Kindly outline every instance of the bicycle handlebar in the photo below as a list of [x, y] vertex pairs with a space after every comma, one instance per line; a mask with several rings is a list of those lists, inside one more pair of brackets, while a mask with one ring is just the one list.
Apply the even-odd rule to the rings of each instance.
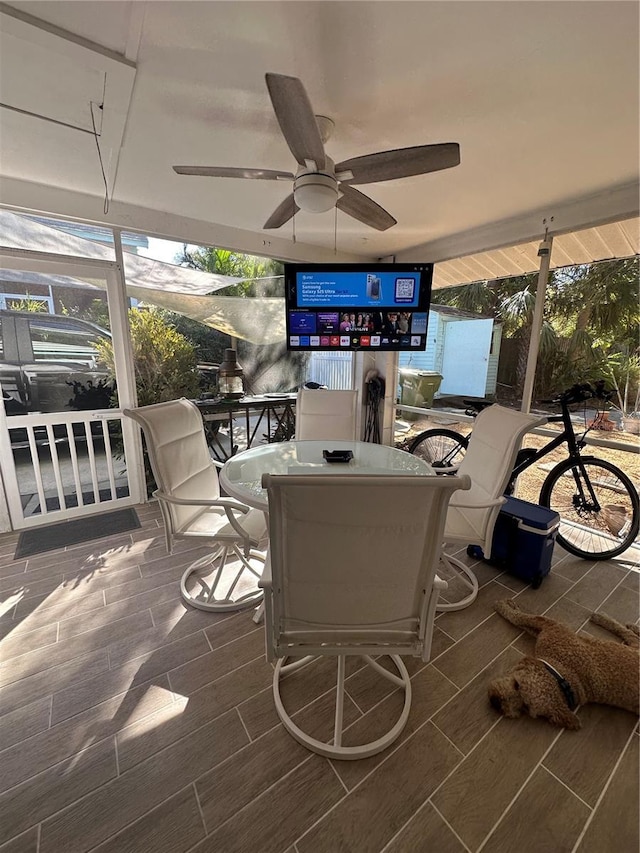
[[542, 401], [546, 403], [565, 405], [583, 402], [589, 399], [597, 399], [606, 402], [610, 401], [613, 396], [613, 391], [605, 388], [605, 380], [599, 380], [593, 383], [577, 383], [552, 400]]

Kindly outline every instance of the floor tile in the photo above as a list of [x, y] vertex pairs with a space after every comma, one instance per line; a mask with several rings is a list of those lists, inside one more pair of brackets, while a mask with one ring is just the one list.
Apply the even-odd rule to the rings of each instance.
[[32, 675], [4, 686], [0, 691], [0, 715], [14, 710], [44, 696], [50, 695], [54, 691], [95, 676], [107, 670], [109, 665], [107, 652], [103, 649], [74, 659], [59, 665], [44, 669]]
[[602, 799], [597, 806], [576, 853], [600, 853], [607, 850], [613, 839], [616, 851], [636, 851], [640, 848], [638, 810], [640, 799], [640, 792], [638, 768], [640, 764], [639, 745], [640, 739], [634, 735], [630, 740], [621, 761], [613, 775]]
[[467, 754], [496, 723], [499, 717], [490, 704], [488, 698], [488, 686], [491, 680], [502, 675], [513, 667], [521, 657], [512, 647], [508, 647], [497, 658], [438, 711], [432, 719], [435, 724], [463, 754]]
[[455, 640], [459, 640], [494, 613], [494, 603], [498, 600], [512, 597], [513, 593], [497, 582], [492, 581], [479, 590], [476, 600], [473, 605], [458, 611], [445, 612], [438, 618], [438, 627]]
[[[1, 717], [0, 718], [0, 750], [5, 750], [17, 743], [31, 737], [48, 728], [51, 714], [51, 697], [47, 696]], [[2, 753], [0, 753], [0, 765], [2, 762]]]
[[183, 853], [203, 838], [205, 833], [195, 793], [191, 784], [118, 834], [94, 849], [92, 853], [141, 853], [145, 851], [156, 853]]
[[549, 851], [556, 853], [571, 853], [584, 823], [590, 815], [590, 809], [568, 789], [542, 768], [537, 768], [483, 848], [483, 853], [511, 853], [515, 851]]
[[123, 727], [173, 702], [166, 677], [162, 683], [143, 685], [126, 693], [37, 734], [0, 753], [0, 790], [5, 790], [22, 782], [106, 738], [113, 740], [114, 735]]
[[74, 594], [66, 588], [61, 588], [61, 594], [56, 601], [55, 596], [51, 595], [44, 597], [33, 610], [17, 610], [12, 629], [16, 635], [35, 628], [47, 625], [91, 611], [104, 607], [104, 596], [102, 590], [90, 594], [80, 591]]
[[357, 850], [381, 850], [405, 824], [459, 761], [459, 753], [431, 723], [427, 723], [393, 753], [314, 827], [297, 842], [298, 853], [334, 853]]
[[627, 572], [610, 564], [596, 563], [594, 567], [566, 593], [567, 597], [589, 610], [596, 610], [600, 608], [605, 600], [624, 578]]
[[458, 686], [463, 687], [512, 642], [520, 631], [495, 613], [434, 661], [433, 665]]
[[598, 705], [586, 705], [577, 712], [583, 727], [577, 732], [564, 731], [543, 762], [548, 769], [593, 808], [637, 722], [637, 716], [621, 709]]
[[[333, 761], [334, 770], [348, 789], [352, 790], [366, 776], [406, 740], [455, 694], [456, 690], [453, 684], [433, 667], [429, 665], [411, 678], [412, 692], [411, 709], [407, 723], [398, 740], [385, 751], [369, 758], [356, 761]], [[344, 734], [344, 746], [350, 746], [371, 741], [384, 735], [395, 723], [399, 717], [404, 704], [404, 694], [400, 691], [396, 691], [350, 726]]]
[[193, 693], [187, 700], [178, 695], [175, 703], [160, 710], [150, 718], [143, 720], [138, 724], [129, 725], [117, 737], [120, 770], [123, 772], [138, 763], [235, 707], [248, 695], [252, 694], [270, 680], [270, 668], [264, 660], [257, 659]]
[[309, 759], [310, 753], [306, 748], [296, 742], [280, 725], [256, 740], [214, 770], [197, 780], [196, 788], [209, 834], [249, 804], [296, 767]]
[[43, 626], [28, 632], [24, 632], [18, 635], [12, 633], [5, 637], [0, 642], [0, 660], [5, 661], [38, 649], [55, 644], [58, 638], [58, 626], [55, 622], [54, 624]]
[[385, 853], [466, 853], [466, 849], [431, 804], [427, 803], [412, 817], [408, 823], [385, 849]]
[[0, 853], [38, 853], [38, 828], [34, 827], [10, 841], [0, 847]]
[[[344, 790], [330, 768], [328, 762], [318, 756], [309, 756], [307, 760], [257, 799], [235, 815], [194, 849], [193, 853], [245, 853], [255, 850], [264, 853], [280, 853], [333, 806], [344, 794]], [[298, 850], [303, 853], [303, 849], [298, 844]], [[333, 847], [331, 851], [337, 851], [339, 847]]]
[[101, 843], [185, 787], [196, 777], [203, 774], [234, 752], [248, 741], [235, 711], [220, 718], [112, 780], [43, 824], [40, 853], [84, 853]]
[[[479, 846], [533, 771], [558, 734], [557, 730], [544, 721], [523, 717], [516, 720], [502, 718], [455, 770], [433, 797], [432, 802], [462, 840], [474, 851]], [[484, 780], [484, 784], [479, 784], [479, 780]]]
[[251, 633], [240, 638], [171, 671], [170, 678], [174, 691], [183, 695], [189, 695], [205, 685], [250, 661], [264, 655], [264, 635], [262, 629], [256, 629]]
[[85, 633], [79, 636], [63, 640], [49, 647], [24, 654], [19, 657], [0, 664], [0, 686], [22, 679], [104, 647], [105, 644], [152, 626], [150, 613], [146, 612], [121, 619], [113, 623]]
[[175, 666], [199, 656], [206, 652], [208, 647], [202, 634], [194, 634], [173, 643], [166, 644], [156, 651], [140, 656], [134, 653], [131, 659], [121, 666], [82, 681], [54, 694], [52, 720], [56, 723], [119, 694], [123, 694], [132, 688], [151, 681], [156, 681], [162, 677], [163, 683], [167, 683], [165, 674]]
[[[210, 650], [209, 646], [202, 629], [204, 611], [200, 610], [184, 614], [171, 622], [167, 621], [146, 630], [138, 632], [131, 637], [126, 637], [108, 645], [109, 661], [112, 670], [140, 658], [148, 661], [153, 657], [167, 659], [167, 671]], [[178, 657], [172, 658], [170, 646], [178, 652]]]
[[640, 599], [637, 591], [632, 591], [622, 583], [604, 600], [598, 609], [602, 612], [617, 620], [623, 624], [632, 623], [636, 623], [640, 615]]
[[[60, 811], [80, 797], [96, 789], [116, 776], [116, 760], [113, 740], [106, 740], [79, 753], [20, 785], [0, 795], [0, 814], [4, 815], [0, 827], [0, 844]], [[66, 848], [58, 847], [56, 853]]]

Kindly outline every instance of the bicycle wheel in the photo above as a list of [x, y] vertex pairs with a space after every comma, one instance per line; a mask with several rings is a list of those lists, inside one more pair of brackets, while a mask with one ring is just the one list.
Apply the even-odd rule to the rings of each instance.
[[592, 457], [584, 457], [579, 460], [566, 460], [553, 468], [542, 485], [539, 503], [559, 513], [561, 520], [557, 541], [569, 552], [579, 557], [594, 560], [607, 560], [620, 554], [632, 545], [637, 537], [640, 524], [640, 502], [637, 491], [628, 476], [610, 462]]
[[450, 468], [456, 466], [462, 461], [469, 443], [468, 437], [451, 430], [440, 428], [435, 428], [423, 432], [416, 436], [409, 444], [408, 451], [421, 458], [435, 468]]

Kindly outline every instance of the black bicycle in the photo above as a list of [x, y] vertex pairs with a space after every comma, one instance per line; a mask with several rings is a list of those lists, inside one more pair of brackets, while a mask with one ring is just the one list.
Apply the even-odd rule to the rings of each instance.
[[[581, 453], [586, 444], [585, 437], [592, 427], [588, 425], [580, 436], [576, 436], [569, 406], [592, 399], [607, 403], [611, 394], [604, 389], [604, 382], [577, 384], [549, 402], [560, 406], [562, 414], [549, 416], [548, 422], [562, 422], [563, 430], [540, 449], [524, 448], [520, 450], [506, 493], [511, 495], [520, 474], [559, 446], [566, 445], [568, 456], [552, 468], [543, 483], [538, 503], [557, 512], [561, 519], [557, 540], [567, 551], [581, 558], [593, 560], [607, 560], [627, 550], [637, 538], [640, 526], [640, 501], [637, 490], [629, 477], [611, 462]], [[421, 433], [409, 442], [407, 449], [444, 473], [457, 467], [463, 458], [469, 443], [469, 437], [445, 428], [434, 428]], [[467, 413], [474, 416], [491, 403], [484, 401], [467, 401]]]

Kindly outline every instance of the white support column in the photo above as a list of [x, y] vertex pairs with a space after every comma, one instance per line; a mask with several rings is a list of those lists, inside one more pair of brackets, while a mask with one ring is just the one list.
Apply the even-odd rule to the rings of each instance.
[[[124, 265], [120, 230], [113, 229], [116, 258], [115, 270], [109, 272], [106, 277], [108, 304], [112, 335], [119, 406], [120, 409], [137, 407], [137, 394], [132, 344], [128, 316], [128, 301], [124, 271]], [[123, 437], [131, 494], [134, 500], [138, 503], [146, 501], [146, 486], [140, 429], [131, 419], [124, 417], [122, 421]]]
[[380, 425], [381, 443], [390, 446], [394, 444], [396, 387], [397, 377], [398, 353], [394, 352], [381, 352], [361, 351], [354, 353], [354, 370], [353, 387], [359, 390], [361, 397], [359, 435], [362, 436], [366, 420], [366, 405], [367, 397], [366, 376], [371, 369], [376, 370], [385, 382], [385, 396], [382, 409], [380, 413], [381, 420]]
[[522, 411], [528, 413], [530, 410], [532, 398], [543, 317], [543, 313], [550, 266], [553, 238], [545, 236], [544, 245], [547, 249], [541, 257], [537, 286], [536, 297], [527, 362], [526, 372], [521, 407]]

